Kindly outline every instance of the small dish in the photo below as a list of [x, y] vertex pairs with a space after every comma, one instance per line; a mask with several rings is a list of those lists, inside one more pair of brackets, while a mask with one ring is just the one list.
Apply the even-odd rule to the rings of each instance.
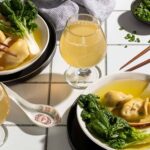
[[15, 73], [25, 69], [26, 68], [30, 66], [37, 60], [38, 60], [45, 51], [48, 45], [50, 38], [50, 34], [48, 26], [44, 19], [39, 15], [38, 15], [37, 19], [34, 21], [37, 23], [38, 27], [41, 32], [41, 34], [42, 38], [41, 36], [42, 41], [40, 47], [41, 52], [36, 56], [32, 58], [32, 59], [13, 69], [8, 70], [0, 71], [0, 76], [2, 75], [6, 75]]
[[139, 18], [139, 17], [134, 14], [134, 12], [137, 7], [141, 2], [141, 0], [134, 0], [131, 5], [131, 11], [134, 17], [139, 21], [146, 24], [150, 24], [150, 22], [149, 21], [145, 21]]
[[[107, 76], [104, 77], [99, 80], [95, 83], [88, 87], [83, 93], [84, 94], [94, 93], [99, 89], [105, 85], [113, 81], [120, 80], [146, 80], [146, 82], [149, 78], [150, 80], [150, 76], [146, 74], [138, 73], [127, 72], [123, 73], [119, 73]], [[87, 136], [90, 139], [96, 144], [101, 147], [107, 150], [114, 150], [114, 149], [110, 147], [98, 139], [93, 136], [88, 130], [86, 127], [85, 122], [82, 120], [81, 115], [82, 109], [78, 104], [77, 106], [77, 116], [78, 122], [80, 126], [83, 131]]]

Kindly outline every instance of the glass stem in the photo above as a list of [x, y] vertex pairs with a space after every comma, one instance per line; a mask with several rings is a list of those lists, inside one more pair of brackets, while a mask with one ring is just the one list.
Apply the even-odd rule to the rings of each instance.
[[78, 75], [82, 77], [86, 77], [90, 75], [91, 74], [91, 70], [89, 69], [79, 69], [78, 71]]

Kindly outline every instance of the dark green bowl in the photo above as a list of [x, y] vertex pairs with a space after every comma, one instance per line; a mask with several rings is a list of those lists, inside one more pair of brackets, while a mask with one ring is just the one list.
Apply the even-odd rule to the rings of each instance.
[[150, 21], [145, 21], [140, 18], [134, 14], [134, 12], [138, 5], [140, 4], [141, 0], [134, 0], [131, 5], [131, 11], [134, 17], [139, 21], [146, 24], [150, 24]]

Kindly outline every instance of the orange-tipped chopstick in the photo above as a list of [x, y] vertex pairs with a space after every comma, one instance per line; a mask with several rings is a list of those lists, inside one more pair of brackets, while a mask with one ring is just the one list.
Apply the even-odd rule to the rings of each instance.
[[149, 59], [145, 60], [145, 61], [134, 66], [126, 70], [127, 71], [132, 71], [141, 67], [149, 63], [150, 63], [150, 59]]
[[[1, 49], [0, 47], [0, 51], [1, 51], [7, 54], [12, 56], [17, 57], [17, 55], [5, 50], [6, 49]], [[10, 47], [6, 44], [1, 42], [0, 41], [0, 45], [4, 46], [8, 48]]]
[[7, 47], [10, 47], [8, 45], [1, 42], [0, 41], [0, 45]]
[[17, 57], [17, 55], [10, 52], [3, 49], [0, 49], [0, 51], [1, 51], [7, 54], [12, 56]]
[[[122, 69], [137, 59], [141, 56], [143, 55], [149, 51], [150, 51], [150, 46], [149, 46], [146, 48], [134, 57], [121, 67], [120, 66], [120, 71]], [[142, 67], [144, 64], [142, 63], [146, 62], [145, 61], [140, 64], [143, 64]], [[146, 61], [148, 61], [147, 59]], [[139, 63], [138, 65], [140, 65]], [[131, 69], [131, 68], [130, 67], [130, 69]]]

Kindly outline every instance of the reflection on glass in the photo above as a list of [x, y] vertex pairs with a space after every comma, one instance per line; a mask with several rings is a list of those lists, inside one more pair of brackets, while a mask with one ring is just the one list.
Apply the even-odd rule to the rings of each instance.
[[6, 130], [2, 125], [2, 124], [5, 120], [8, 114], [9, 110], [9, 99], [7, 94], [5, 90], [1, 84], [0, 85], [0, 126], [1, 124], [0, 129], [0, 146], [3, 145], [4, 141], [5, 143], [7, 132], [6, 134]]
[[104, 34], [102, 30], [99, 22], [98, 19], [90, 15], [84, 14], [77, 14], [79, 15], [72, 16], [68, 21], [63, 33], [62, 34], [60, 42], [60, 50], [61, 54], [64, 59], [71, 67], [65, 72], [65, 76], [68, 83], [72, 86], [76, 88], [82, 89], [87, 87], [87, 85], [95, 80], [101, 76], [101, 73], [99, 68], [94, 66], [100, 62], [103, 58], [105, 54], [106, 50], [106, 42]]

